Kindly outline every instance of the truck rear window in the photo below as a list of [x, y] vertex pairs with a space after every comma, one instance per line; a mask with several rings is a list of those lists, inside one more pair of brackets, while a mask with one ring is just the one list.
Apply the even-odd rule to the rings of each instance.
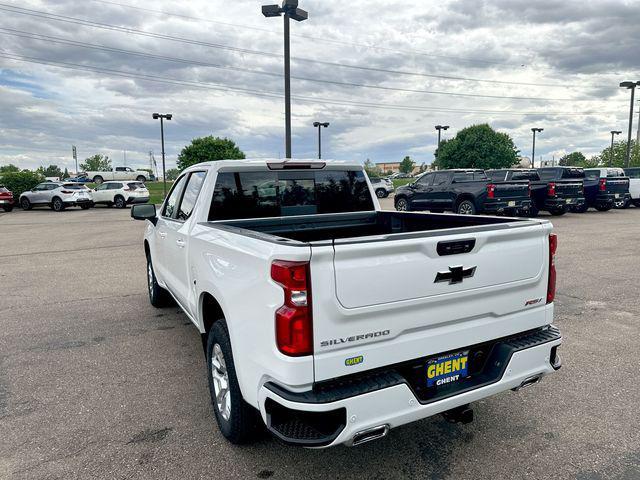
[[538, 181], [540, 178], [537, 171], [531, 169], [531, 171], [522, 171], [514, 172], [512, 173], [512, 177], [511, 179], [515, 181], [522, 180]]
[[221, 220], [270, 217], [364, 211], [374, 211], [374, 205], [363, 172], [352, 170], [329, 170], [325, 171], [274, 171], [236, 172], [222, 172], [218, 174], [209, 214], [209, 220]]

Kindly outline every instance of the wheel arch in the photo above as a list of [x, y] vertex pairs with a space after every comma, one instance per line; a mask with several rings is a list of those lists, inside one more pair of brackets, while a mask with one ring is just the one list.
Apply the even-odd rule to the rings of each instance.
[[464, 201], [467, 200], [471, 201], [474, 205], [476, 209], [476, 211], [480, 211], [477, 200], [475, 196], [469, 193], [462, 193], [456, 197], [453, 208], [454, 212], [457, 211], [458, 206]]
[[210, 331], [214, 324], [219, 320], [227, 318], [221, 305], [215, 297], [210, 292], [205, 291], [201, 293], [198, 304], [198, 317], [199, 326], [201, 329], [201, 336], [205, 354], [206, 354], [207, 338]]

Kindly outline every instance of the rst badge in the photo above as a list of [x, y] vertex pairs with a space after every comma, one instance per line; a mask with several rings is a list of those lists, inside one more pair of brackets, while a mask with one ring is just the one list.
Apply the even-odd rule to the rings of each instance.
[[427, 387], [438, 386], [457, 381], [467, 376], [468, 368], [468, 351], [449, 354], [431, 359], [427, 361]]

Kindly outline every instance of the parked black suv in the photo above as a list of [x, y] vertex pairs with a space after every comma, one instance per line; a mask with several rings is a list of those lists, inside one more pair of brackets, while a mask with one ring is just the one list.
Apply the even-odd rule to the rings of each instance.
[[445, 170], [427, 173], [419, 178], [415, 182], [397, 189], [395, 197], [395, 209], [400, 210], [428, 210], [432, 212], [441, 212], [446, 210], [461, 214], [491, 213], [496, 214], [527, 214], [531, 204], [528, 181], [508, 182], [491, 182], [483, 170], [477, 169], [461, 170]]
[[529, 216], [534, 217], [538, 215], [539, 211], [546, 211], [553, 215], [557, 216], [562, 215], [567, 212], [570, 206], [579, 206], [583, 205], [585, 201], [583, 193], [583, 184], [582, 180], [569, 179], [559, 179], [552, 181], [541, 180], [540, 176], [537, 170], [533, 169], [500, 169], [496, 170], [487, 170], [486, 172], [490, 179], [495, 182], [526, 180], [530, 181], [532, 205], [529, 212]]

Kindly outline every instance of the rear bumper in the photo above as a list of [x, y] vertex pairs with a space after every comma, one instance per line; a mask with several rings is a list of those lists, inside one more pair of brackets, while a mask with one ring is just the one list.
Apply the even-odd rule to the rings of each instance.
[[485, 201], [482, 211], [486, 213], [502, 213], [523, 212], [527, 212], [530, 210], [532, 202], [528, 197], [527, 199], [523, 199], [490, 201]]
[[594, 206], [597, 206], [606, 208], [613, 207], [615, 199], [615, 195], [614, 194], [610, 194], [606, 193], [608, 194], [598, 194], [595, 199], [594, 204]]
[[93, 203], [92, 199], [86, 198], [88, 199], [71, 199], [67, 200], [63, 199], [63, 203], [67, 206], [76, 206], [89, 204], [93, 204]]
[[148, 203], [150, 197], [148, 196], [144, 196], [146, 197], [131, 197], [127, 199], [127, 204], [133, 204], [144, 203]]
[[544, 204], [545, 210], [556, 210], [561, 208], [576, 207], [581, 207], [585, 202], [585, 197], [573, 197], [571, 198], [547, 198]]
[[[417, 394], [411, 383], [395, 369], [370, 374], [354, 381], [341, 381], [327, 389], [298, 393], [291, 392], [271, 382], [265, 383], [260, 389], [258, 395], [260, 411], [267, 428], [276, 436], [288, 443], [310, 447], [326, 447], [341, 444], [351, 445], [356, 434], [373, 428], [392, 428], [438, 414], [505, 391], [522, 387], [527, 384], [536, 382], [544, 376], [560, 368], [560, 358], [557, 354], [557, 347], [563, 342], [559, 330], [553, 326], [502, 340], [495, 345], [510, 349], [507, 360], [502, 364], [498, 375], [471, 388], [463, 388], [458, 391], [429, 399]], [[486, 379], [478, 374], [478, 381]]]

